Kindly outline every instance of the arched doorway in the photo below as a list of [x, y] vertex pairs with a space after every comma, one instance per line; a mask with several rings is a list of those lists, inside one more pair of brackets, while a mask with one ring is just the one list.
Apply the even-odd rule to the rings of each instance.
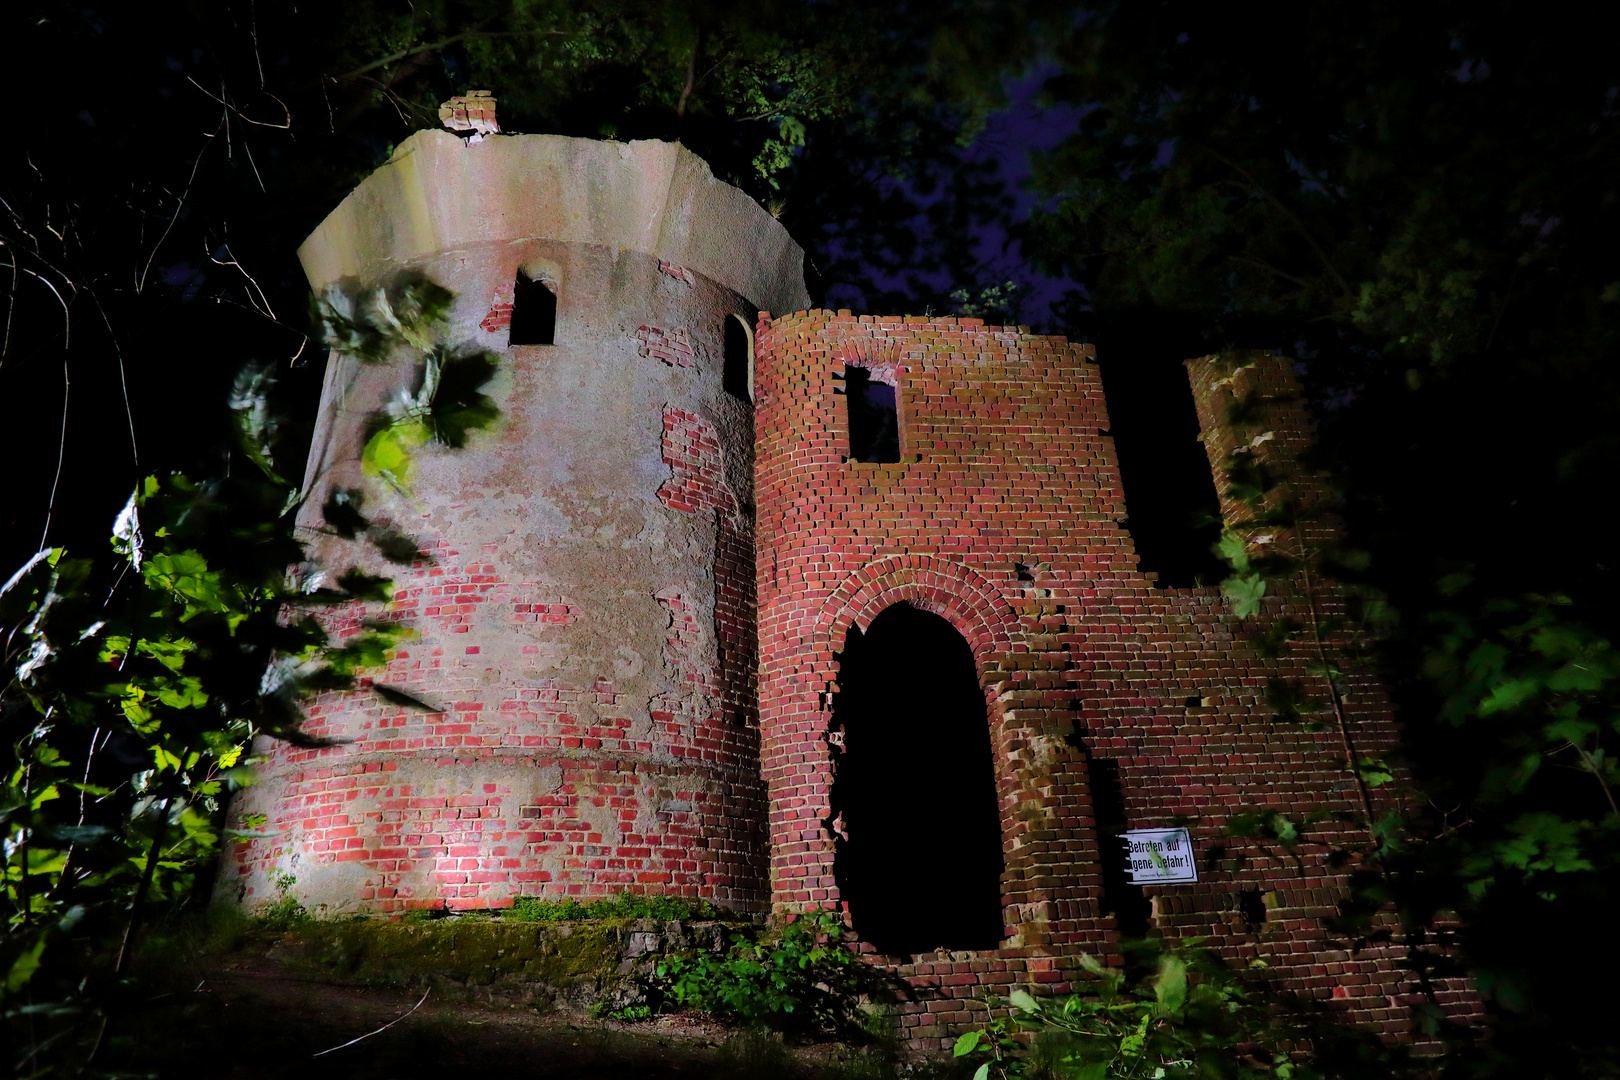
[[831, 793], [836, 827], [835, 875], [857, 933], [884, 953], [902, 955], [944, 949], [989, 949], [999, 946], [1004, 931], [1000, 881], [1004, 863], [986, 706], [970, 647], [949, 621], [901, 602], [878, 614], [865, 634], [852, 625], [841, 656], [834, 719], [844, 736]]

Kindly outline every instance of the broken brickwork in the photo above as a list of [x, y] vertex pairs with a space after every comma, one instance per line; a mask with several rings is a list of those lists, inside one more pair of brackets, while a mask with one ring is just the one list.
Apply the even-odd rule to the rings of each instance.
[[[785, 914], [841, 903], [835, 854], [851, 828], [831, 801], [841, 751], [839, 654], [850, 634], [901, 601], [946, 619], [967, 643], [983, 697], [1000, 828], [1002, 945], [982, 950], [885, 957], [858, 946], [911, 985], [900, 1018], [910, 1045], [938, 1047], [985, 1016], [975, 1000], [1019, 986], [1056, 994], [1076, 983], [1083, 953], [1117, 958], [1121, 923], [1145, 917], [1148, 931], [1205, 938], [1239, 967], [1260, 960], [1280, 987], [1334, 1003], [1348, 1018], [1391, 1036], [1406, 1031], [1409, 990], [1388, 944], [1350, 953], [1325, 930], [1352, 867], [1329, 867], [1329, 850], [1358, 847], [1362, 797], [1345, 757], [1392, 749], [1397, 729], [1377, 681], [1351, 669], [1342, 716], [1315, 729], [1278, 722], [1264, 703], [1268, 682], [1312, 677], [1303, 651], [1263, 660], [1246, 637], [1273, 620], [1335, 613], [1344, 600], [1327, 582], [1279, 581], [1246, 623], [1216, 588], [1162, 589], [1138, 567], [1092, 347], [967, 318], [878, 318], [816, 310], [758, 319], [751, 364], [722, 372], [729, 320], [806, 306], [801, 252], [773, 218], [676, 144], [494, 135], [493, 99], [474, 93], [446, 104], [445, 123], [474, 137], [418, 132], [318, 229], [300, 252], [316, 290], [418, 270], [457, 294], [449, 338], [505, 351], [493, 394], [502, 421], [455, 453], [424, 449], [410, 496], [371, 485], [367, 506], [414, 538], [427, 556], [407, 568], [366, 565], [396, 582], [390, 603], [321, 615], [338, 639], [379, 617], [414, 630], [371, 677], [431, 707], [408, 710], [363, 690], [316, 699], [305, 731], [333, 745], [268, 747], [260, 781], [233, 800], [233, 824], [264, 815], [265, 832], [228, 848], [219, 892], [251, 909], [275, 900], [277, 874], [296, 875], [292, 897], [326, 913], [508, 906], [515, 898], [665, 893]], [[1228, 526], [1250, 513], [1228, 464], [1252, 456], [1283, 481], [1277, 495], [1318, 510], [1300, 532], [1242, 530], [1257, 549], [1337, 536], [1319, 484], [1299, 463], [1311, 431], [1288, 362], [1260, 354], [1189, 361], [1189, 378]], [[331, 359], [300, 524], [328, 568], [366, 558], [324, 532], [319, 510], [330, 487], [367, 485], [358, 465], [368, 411], [382, 407], [410, 372]], [[1199, 860], [1199, 882], [1129, 890], [1111, 831], [1188, 824]], [[1258, 810], [1314, 824], [1286, 858], [1224, 830], [1232, 816]], [[542, 269], [556, 319], [541, 341], [510, 342], [515, 289]], [[884, 463], [852, 461], [845, 375], [860, 389], [857, 416], [882, 418]], [[1460, 986], [1444, 984], [1441, 1000], [1459, 1014], [1477, 1007]], [[890, 445], [889, 386], [900, 442]]]
[[[1305, 674], [1304, 657], [1262, 660], [1217, 588], [1159, 589], [1137, 568], [1093, 348], [968, 319], [875, 318], [812, 310], [758, 323], [756, 362], [761, 761], [771, 808], [772, 902], [784, 912], [838, 902], [829, 791], [842, 739], [835, 725], [837, 658], [847, 631], [901, 600], [946, 617], [973, 648], [989, 717], [1006, 861], [1002, 882], [1005, 946], [990, 951], [876, 959], [906, 978], [917, 994], [902, 1015], [910, 1041], [941, 1046], [970, 1019], [970, 999], [1030, 982], [1059, 993], [1077, 978], [1079, 954], [1115, 952], [1117, 897], [1105, 896], [1087, 764], [1096, 756], [1117, 772], [1130, 828], [1164, 827], [1187, 820], [1202, 861], [1198, 884], [1146, 887], [1156, 930], [1205, 936], [1234, 963], [1265, 960], [1282, 987], [1341, 1003], [1351, 1018], [1392, 1034], [1407, 1029], [1406, 983], [1388, 946], [1351, 955], [1329, 941], [1320, 921], [1343, 894], [1347, 871], [1326, 868], [1329, 847], [1355, 843], [1354, 825], [1329, 823], [1361, 813], [1338, 734], [1276, 724], [1262, 700], [1268, 679]], [[841, 388], [845, 366], [894, 365], [901, 439], [899, 464], [848, 461], [848, 414]], [[1273, 468], [1286, 471], [1310, 433], [1287, 362], [1266, 359], [1246, 373], [1276, 412]], [[1222, 832], [1231, 815], [1257, 809], [1328, 817], [1294, 863]], [[1373, 681], [1355, 680], [1349, 721], [1361, 750], [1388, 749], [1397, 737], [1387, 702]], [[1191, 366], [1208, 450], [1218, 466], [1232, 448], [1218, 389], [1197, 362]], [[1262, 618], [1300, 615], [1301, 599], [1271, 598]], [[1227, 514], [1238, 514], [1222, 476]]]
[[438, 113], [439, 119], [446, 129], [456, 132], [472, 132], [475, 140], [500, 131], [496, 116], [497, 102], [490, 90], [470, 90], [467, 94], [454, 96], [440, 106]]

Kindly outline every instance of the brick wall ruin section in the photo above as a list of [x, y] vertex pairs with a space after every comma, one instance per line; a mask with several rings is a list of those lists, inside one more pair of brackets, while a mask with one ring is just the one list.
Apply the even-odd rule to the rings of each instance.
[[673, 509], [712, 514], [716, 524], [713, 626], [720, 654], [719, 700], [727, 723], [756, 723], [755, 554], [752, 523], [742, 517], [734, 495], [726, 484], [718, 435], [700, 416], [666, 406], [663, 418], [663, 462], [673, 470], [670, 479], [659, 488], [658, 498]]
[[[1297, 636], [1284, 658], [1264, 662], [1242, 640], [1198, 663], [1190, 672], [1216, 683], [1222, 667], [1235, 666], [1248, 695], [1250, 714], [1263, 716], [1266, 685], [1273, 677], [1292, 680], [1317, 703], [1312, 733], [1273, 720], [1270, 730], [1228, 725], [1215, 701], [1202, 697], [1174, 734], [1161, 729], [1131, 748], [1135, 754], [1166, 755], [1178, 763], [1220, 760], [1250, 762], [1274, 758], [1279, 741], [1310, 752], [1279, 762], [1279, 771], [1261, 791], [1216, 784], [1202, 796], [1227, 812], [1273, 808], [1295, 820], [1312, 808], [1339, 810], [1341, 815], [1307, 827], [1307, 842], [1291, 854], [1307, 860], [1307, 873], [1255, 844], [1233, 852], [1251, 860], [1254, 898], [1244, 913], [1207, 897], [1155, 896], [1155, 922], [1184, 936], [1206, 935], [1240, 956], [1251, 939], [1283, 984], [1351, 1011], [1355, 1018], [1388, 1034], [1407, 1030], [1410, 1007], [1422, 1001], [1399, 970], [1403, 952], [1397, 944], [1372, 944], [1352, 953], [1323, 931], [1323, 920], [1336, 916], [1353, 864], [1334, 870], [1324, 864], [1334, 848], [1357, 849], [1368, 843], [1358, 785], [1348, 766], [1352, 757], [1382, 757], [1398, 751], [1398, 731], [1387, 694], [1376, 677], [1326, 641], [1327, 656], [1346, 673], [1341, 703], [1349, 746], [1338, 732], [1329, 687], [1310, 671], [1319, 664], [1309, 639]], [[1271, 551], [1296, 559], [1305, 551], [1332, 547], [1342, 540], [1341, 522], [1322, 479], [1303, 462], [1315, 431], [1290, 360], [1267, 353], [1241, 352], [1186, 361], [1194, 399], [1225, 522], [1247, 540], [1256, 557]], [[1285, 617], [1302, 625], [1345, 615], [1345, 598], [1331, 581], [1299, 572], [1283, 582], [1268, 582], [1269, 595], [1247, 634]], [[1456, 1018], [1483, 1017], [1482, 1001], [1459, 979], [1436, 980], [1437, 1001]], [[1277, 484], [1258, 507], [1244, 502], [1229, 467], [1246, 459], [1257, 463]], [[1367, 790], [1374, 817], [1401, 811], [1398, 784]], [[1297, 526], [1244, 528], [1258, 512], [1287, 505]], [[1385, 912], [1382, 930], [1399, 930], [1391, 913]], [[1115, 734], [1112, 745], [1127, 745]]]
[[[1267, 680], [1292, 666], [1256, 657], [1218, 589], [1157, 590], [1137, 568], [1101, 386], [1090, 347], [967, 319], [872, 318], [813, 311], [758, 323], [756, 371], [761, 760], [771, 805], [771, 896], [780, 911], [838, 902], [827, 797], [839, 738], [831, 729], [836, 657], [846, 628], [903, 599], [943, 615], [965, 635], [974, 651], [986, 697], [1003, 828], [1005, 946], [989, 952], [877, 959], [907, 979], [918, 993], [902, 1017], [912, 1043], [940, 1046], [970, 1020], [969, 999], [1020, 984], [1059, 993], [1076, 980], [1079, 953], [1114, 953], [1116, 897], [1104, 896], [1087, 764], [1094, 757], [1117, 763], [1130, 828], [1152, 828], [1190, 818], [1196, 852], [1206, 861], [1218, 844], [1248, 860], [1201, 864], [1199, 884], [1147, 888], [1160, 931], [1204, 933], [1236, 964], [1263, 957], [1284, 985], [1315, 997], [1337, 997], [1355, 1019], [1390, 1033], [1406, 1029], [1398, 998], [1407, 988], [1387, 949], [1326, 955], [1319, 915], [1345, 883], [1325, 862], [1328, 845], [1346, 838], [1327, 829], [1297, 865], [1221, 835], [1228, 816], [1250, 809], [1349, 816], [1359, 810], [1335, 735], [1280, 728], [1261, 701]], [[892, 360], [898, 393], [901, 463], [848, 462], [848, 419], [840, 383], [844, 364]], [[1370, 747], [1390, 744], [1395, 732], [1384, 698], [1363, 683], [1358, 716]], [[1256, 890], [1280, 906], [1258, 924], [1249, 922]], [[1220, 427], [1204, 409], [1206, 432]]]

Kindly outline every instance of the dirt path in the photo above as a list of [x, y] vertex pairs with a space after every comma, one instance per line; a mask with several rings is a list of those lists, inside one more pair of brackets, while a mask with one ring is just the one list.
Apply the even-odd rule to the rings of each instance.
[[462, 991], [416, 989], [348, 984], [250, 949], [211, 959], [193, 969], [198, 982], [145, 1002], [113, 1026], [103, 1064], [170, 1077], [219, 1077], [228, 1080], [458, 1080], [485, 1077], [516, 1080], [569, 1077], [578, 1080], [661, 1080], [674, 1077], [765, 1078], [772, 1080], [879, 1080], [897, 1075], [887, 1056], [838, 1044], [786, 1045], [771, 1037], [741, 1034], [700, 1017], [664, 1017], [635, 1025], [593, 1020], [573, 1013], [543, 1013], [523, 1002]]

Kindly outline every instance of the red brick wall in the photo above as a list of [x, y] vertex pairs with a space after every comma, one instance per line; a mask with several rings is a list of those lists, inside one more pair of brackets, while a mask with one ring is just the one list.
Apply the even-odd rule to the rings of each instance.
[[[1007, 865], [1002, 884], [1008, 943], [994, 952], [884, 959], [917, 990], [902, 1019], [911, 1041], [939, 1045], [970, 1016], [969, 998], [1023, 983], [1061, 992], [1077, 975], [1077, 954], [1114, 952], [1115, 922], [1101, 907], [1098, 839], [1092, 818], [1087, 753], [1117, 760], [1130, 826], [1145, 829], [1189, 819], [1196, 850], [1206, 859], [1218, 843], [1247, 862], [1201, 866], [1199, 884], [1150, 888], [1158, 931], [1203, 934], [1240, 965], [1262, 956], [1283, 985], [1315, 996], [1343, 998], [1359, 1021], [1404, 1031], [1405, 1014], [1391, 998], [1406, 990], [1387, 948], [1353, 956], [1328, 948], [1321, 922], [1346, 880], [1324, 864], [1328, 848], [1353, 838], [1326, 822], [1296, 864], [1221, 835], [1229, 814], [1272, 807], [1299, 821], [1315, 810], [1347, 816], [1359, 810], [1337, 734], [1279, 727], [1260, 700], [1268, 678], [1304, 670], [1300, 659], [1260, 660], [1217, 589], [1158, 590], [1136, 567], [1102, 391], [1090, 347], [963, 319], [872, 318], [815, 311], [759, 322], [756, 351], [756, 461], [762, 765], [770, 802], [771, 896], [780, 911], [838, 902], [827, 796], [839, 739], [831, 727], [837, 651], [851, 621], [864, 626], [886, 606], [904, 599], [949, 619], [972, 646], [986, 695]], [[900, 464], [850, 463], [841, 373], [849, 363], [893, 370], [899, 392]], [[1396, 736], [1387, 705], [1374, 683], [1358, 682], [1353, 722], [1367, 751], [1390, 745]], [[1304, 414], [1295, 403], [1273, 436], [1280, 448], [1309, 439]], [[1244, 921], [1243, 891], [1259, 890], [1275, 905], [1263, 924]], [[1205, 398], [1200, 404], [1211, 454], [1224, 461], [1219, 425]], [[1266, 617], [1298, 609], [1297, 600], [1272, 600]]]
[[[608, 897], [630, 889], [702, 897], [745, 909], [759, 906], [758, 830], [765, 811], [752, 777], [757, 752], [751, 689], [752, 643], [752, 578], [741, 581], [733, 568], [753, 553], [748, 531], [733, 528], [721, 538], [715, 568], [732, 567], [717, 589], [716, 632], [724, 634], [720, 671], [691, 655], [697, 619], [711, 617], [677, 594], [658, 597], [675, 618], [668, 635], [672, 661], [693, 687], [715, 702], [711, 716], [689, 716], [689, 697], [677, 695], [651, 703], [652, 731], [633, 732], [635, 702], [604, 680], [578, 688], [559, 678], [542, 679], [492, 702], [479, 688], [479, 645], [463, 645], [502, 624], [574, 622], [584, 614], [547, 586], [503, 579], [489, 551], [470, 555], [441, 542], [432, 557], [397, 576], [394, 600], [378, 612], [354, 604], [322, 615], [334, 639], [354, 635], [367, 615], [414, 626], [420, 637], [405, 641], [373, 679], [422, 697], [444, 710], [430, 714], [389, 705], [367, 691], [321, 695], [307, 709], [306, 734], [353, 740], [324, 750], [273, 745], [270, 764], [285, 785], [262, 811], [275, 838], [228, 848], [222, 873], [247, 883], [252, 871], [282, 870], [298, 875], [306, 859], [322, 865], [353, 863], [360, 872], [348, 901], [352, 909], [386, 914], [421, 906], [466, 910], [508, 904], [512, 895]], [[472, 772], [502, 777], [468, 786]], [[707, 500], [725, 488], [697, 486]], [[249, 906], [275, 897], [248, 893]], [[712, 782], [732, 773], [737, 783]]]

